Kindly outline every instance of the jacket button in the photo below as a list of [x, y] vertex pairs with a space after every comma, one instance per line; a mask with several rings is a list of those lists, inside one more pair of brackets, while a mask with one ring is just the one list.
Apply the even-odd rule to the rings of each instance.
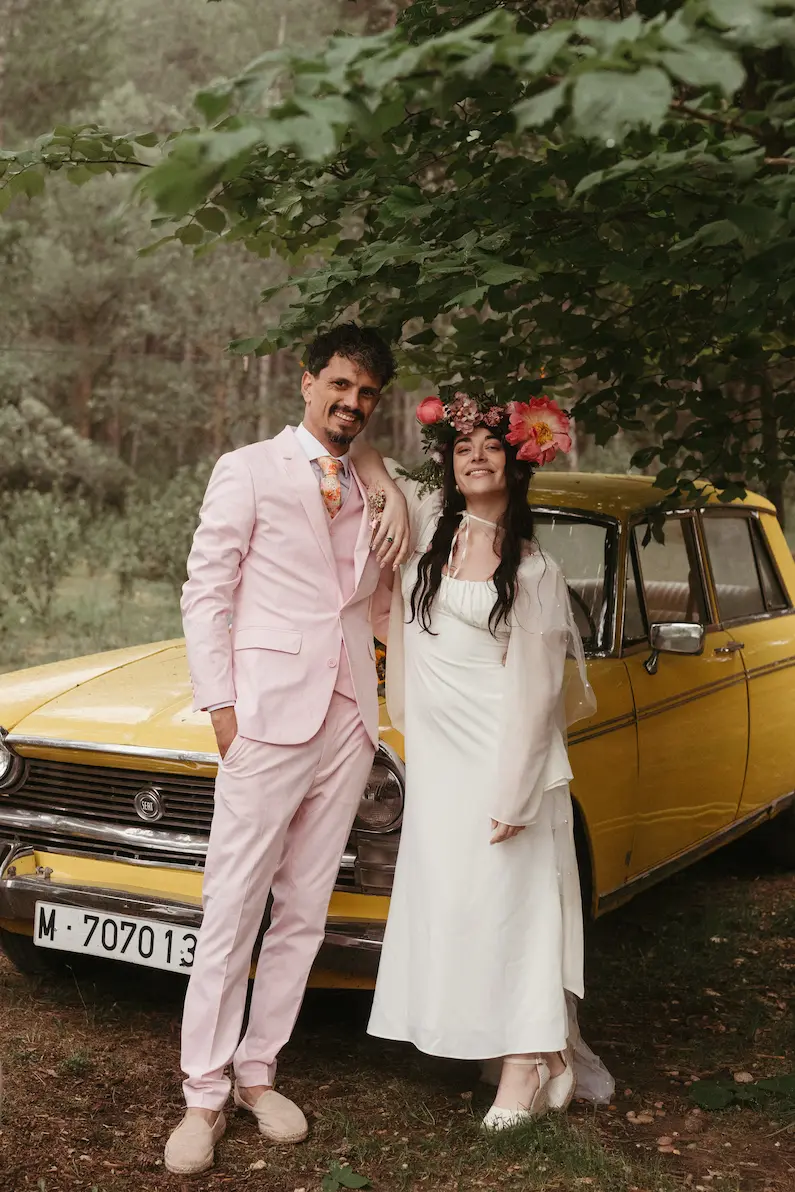
[[328, 666], [331, 668], [336, 668], [338, 664], [337, 659], [331, 658], [328, 661]]

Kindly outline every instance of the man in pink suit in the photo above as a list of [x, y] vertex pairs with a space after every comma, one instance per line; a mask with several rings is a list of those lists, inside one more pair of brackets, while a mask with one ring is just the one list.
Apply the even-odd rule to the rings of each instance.
[[[164, 1160], [169, 1171], [188, 1175], [213, 1165], [215, 1144], [225, 1130], [224, 1108], [231, 1086], [225, 1068], [234, 1063], [234, 1104], [255, 1114], [261, 1133], [274, 1142], [298, 1142], [307, 1135], [307, 1121], [299, 1108], [273, 1089], [277, 1054], [291, 1035], [313, 961], [322, 942], [330, 894], [371, 766], [378, 737], [377, 685], [369, 604], [383, 564], [397, 565], [407, 532], [402, 498], [387, 483], [388, 502], [373, 554], [367, 494], [348, 455], [349, 446], [368, 421], [395, 369], [390, 349], [374, 331], [346, 323], [315, 339], [301, 383], [306, 409], [302, 426], [221, 456], [210, 479], [188, 563], [181, 607], [196, 709], [210, 710], [220, 758], [203, 890], [204, 916], [184, 1009], [182, 1043], [186, 1115], [168, 1139]], [[240, 1039], [252, 952], [270, 891], [273, 895], [272, 920], [261, 947], [246, 1034]]]

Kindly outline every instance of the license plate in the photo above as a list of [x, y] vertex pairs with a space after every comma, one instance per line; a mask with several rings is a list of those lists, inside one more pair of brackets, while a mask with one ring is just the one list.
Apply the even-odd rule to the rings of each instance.
[[185, 973], [191, 972], [199, 932], [180, 926], [137, 917], [95, 912], [81, 908], [37, 902], [35, 912], [34, 941], [36, 946], [120, 960], [143, 966]]

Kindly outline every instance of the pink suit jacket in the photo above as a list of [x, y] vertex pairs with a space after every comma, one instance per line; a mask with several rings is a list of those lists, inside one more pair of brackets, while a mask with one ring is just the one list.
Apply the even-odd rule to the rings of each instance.
[[352, 468], [352, 479], [363, 492], [364, 508], [354, 555], [355, 579], [353, 595], [345, 602], [339, 583], [327, 516], [310, 462], [289, 426], [273, 439], [254, 443], [219, 458], [207, 488], [188, 563], [188, 579], [183, 588], [181, 607], [196, 710], [223, 703], [234, 703], [240, 735], [273, 744], [299, 744], [311, 739], [323, 724], [336, 683], [343, 639], [362, 721], [375, 745], [378, 739], [378, 711], [373, 639], [369, 618], [369, 599], [379, 581], [380, 569], [370, 550], [370, 531], [366, 493]]

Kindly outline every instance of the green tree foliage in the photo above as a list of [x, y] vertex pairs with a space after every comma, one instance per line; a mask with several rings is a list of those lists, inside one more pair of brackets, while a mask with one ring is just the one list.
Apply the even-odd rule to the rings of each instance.
[[0, 491], [33, 488], [43, 491], [59, 490], [66, 495], [77, 494], [101, 504], [120, 504], [131, 476], [129, 469], [125, 468], [107, 452], [81, 437], [74, 429], [57, 418], [44, 403], [33, 397], [24, 397], [18, 402], [9, 401], [0, 406]]
[[0, 595], [4, 612], [10, 600], [38, 622], [47, 622], [59, 585], [72, 570], [79, 555], [80, 540], [87, 521], [87, 509], [74, 499], [66, 502], [60, 493], [28, 490], [4, 494], [0, 500], [0, 540], [3, 544], [3, 567], [0, 576]]
[[334, 36], [319, 54], [284, 47], [262, 54], [246, 71], [202, 91], [196, 101], [205, 126], [177, 134], [156, 162], [145, 140], [100, 129], [58, 130], [25, 153], [8, 156], [4, 194], [36, 192], [50, 169], [85, 177], [100, 168], [145, 173], [144, 190], [174, 223], [160, 232], [202, 253], [220, 240], [242, 245], [263, 261], [278, 253], [292, 271], [263, 293], [268, 304], [288, 293], [291, 306], [237, 342], [239, 353], [271, 354], [351, 309], [403, 339], [405, 379], [471, 377], [527, 397], [544, 387], [572, 401], [581, 426], [605, 444], [617, 433], [644, 433], [651, 440], [633, 462], [657, 468], [662, 487], [707, 475], [733, 496], [744, 482], [762, 485], [778, 500], [795, 445], [792, 294], [795, 290], [793, 131], [795, 124], [795, 0], [648, 0], [624, 20], [583, 14], [549, 23], [546, 12], [522, 2], [414, 0], [394, 28], [366, 37]]
[[165, 580], [178, 592], [186, 578], [186, 562], [197, 523], [202, 499], [210, 475], [210, 464], [180, 468], [163, 488], [153, 494], [150, 487], [141, 485], [134, 493], [128, 505], [125, 518], [119, 524], [119, 536], [115, 543], [116, 567], [123, 587], [131, 588], [136, 579]]
[[[153, 256], [140, 254], [153, 239], [148, 218], [134, 192], [134, 176], [109, 176], [95, 153], [84, 170], [60, 171], [35, 204], [24, 197], [37, 194], [36, 172], [27, 173], [22, 196], [0, 224], [0, 423], [13, 426], [13, 439], [0, 440], [0, 488], [32, 484], [47, 488], [60, 468], [63, 489], [73, 487], [72, 464], [62, 459], [63, 436], [71, 433], [69, 452], [89, 488], [102, 477], [101, 492], [113, 496], [135, 473], [156, 490], [177, 470], [275, 429], [293, 390], [296, 368], [287, 360], [247, 362], [229, 357], [226, 344], [257, 322], [259, 290], [286, 275], [283, 262], [255, 260], [243, 246], [193, 259], [178, 242]], [[236, 68], [253, 52], [275, 47], [289, 37], [292, 44], [318, 42], [337, 16], [319, 0], [225, 0], [222, 6], [186, 0], [132, 0], [121, 6], [95, 0], [0, 0], [0, 136], [6, 145], [33, 137], [57, 119], [78, 126], [89, 118], [120, 127], [135, 123], [153, 132], [149, 142], [190, 121], [192, 96], [200, 83]], [[105, 173], [105, 185], [80, 189], [71, 183]], [[90, 128], [72, 143], [92, 153]], [[44, 439], [39, 425], [46, 410], [51, 416]], [[153, 150], [137, 146], [143, 158], [153, 158]]]

